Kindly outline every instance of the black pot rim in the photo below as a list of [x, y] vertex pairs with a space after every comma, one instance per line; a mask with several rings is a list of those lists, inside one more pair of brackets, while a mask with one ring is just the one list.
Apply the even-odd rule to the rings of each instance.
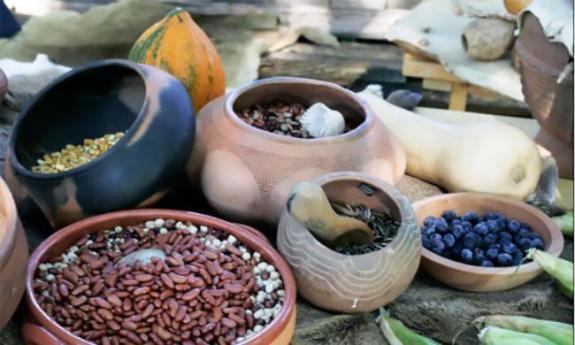
[[[44, 87], [30, 102], [15, 120], [10, 137], [8, 146], [9, 164], [11, 164], [17, 174], [31, 179], [44, 180], [55, 180], [70, 176], [79, 175], [102, 162], [116, 151], [120, 149], [122, 143], [130, 140], [138, 129], [144, 120], [144, 109], [148, 108], [150, 89], [150, 85], [146, 80], [146, 76], [141, 65], [124, 59], [105, 59], [85, 64], [61, 75]], [[77, 167], [62, 172], [46, 174], [33, 172], [22, 164], [17, 157], [15, 148], [16, 144], [16, 137], [23, 122], [28, 114], [38, 101], [44, 97], [51, 90], [62, 82], [77, 75], [94, 69], [106, 67], [115, 65], [126, 68], [137, 73], [144, 82], [145, 90], [144, 100], [136, 117], [121, 139], [114, 145], [102, 154], [90, 161]]]

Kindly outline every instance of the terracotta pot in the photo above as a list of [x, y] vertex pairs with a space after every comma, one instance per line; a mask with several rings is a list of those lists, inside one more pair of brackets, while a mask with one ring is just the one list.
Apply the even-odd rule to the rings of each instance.
[[[329, 200], [353, 205], [362, 204], [374, 210], [389, 210], [394, 219], [402, 221], [396, 237], [383, 249], [375, 252], [359, 255], [346, 255], [336, 252], [325, 246], [314, 237], [303, 224], [298, 221], [284, 208], [278, 228], [277, 246], [292, 269], [298, 286], [298, 293], [311, 303], [321, 308], [333, 311], [349, 313], [368, 312], [390, 303], [406, 290], [413, 279], [419, 266], [421, 247], [421, 236], [416, 223], [415, 213], [406, 197], [391, 185], [379, 179], [365, 174], [349, 172], [343, 172], [323, 175], [313, 180], [322, 186]], [[357, 187], [363, 184], [369, 185], [376, 191], [370, 196]]]
[[[191, 165], [187, 169], [193, 184], [200, 182], [210, 204], [220, 212], [230, 218], [246, 222], [263, 221], [276, 226], [289, 191], [296, 184], [328, 172], [343, 171], [360, 171], [373, 175], [393, 184], [401, 178], [405, 170], [406, 160], [404, 153], [398, 142], [375, 116], [367, 104], [350, 91], [331, 83], [309, 79], [284, 77], [260, 80], [215, 100], [202, 109], [198, 116], [198, 137]], [[278, 100], [303, 103], [308, 106], [316, 102], [324, 102], [328, 107], [340, 111], [355, 128], [344, 134], [327, 138], [305, 139], [283, 136], [255, 128], [245, 123], [237, 116], [235, 112], [254, 105]]]
[[245, 345], [267, 344], [280, 345], [288, 345], [295, 330], [296, 303], [296, 286], [291, 272], [287, 264], [279, 254], [273, 248], [263, 235], [252, 228], [227, 222], [217, 218], [191, 212], [155, 209], [114, 212], [88, 218], [63, 228], [44, 241], [33, 253], [29, 262], [26, 279], [26, 300], [30, 318], [23, 326], [23, 337], [27, 345], [84, 345], [93, 344], [70, 333], [51, 319], [41, 308], [34, 297], [32, 285], [34, 273], [40, 263], [63, 252], [84, 235], [117, 225], [126, 226], [158, 218], [171, 219], [214, 227], [234, 236], [250, 248], [258, 252], [270, 263], [274, 265], [280, 274], [284, 283], [285, 296], [284, 303], [277, 317], [261, 332], [240, 344]]
[[548, 149], [557, 161], [561, 177], [573, 179], [574, 137], [574, 124], [573, 71], [561, 83], [557, 83], [558, 77], [571, 58], [569, 53], [563, 44], [549, 41], [546, 37], [539, 21], [532, 13], [526, 12], [523, 18], [521, 30], [516, 45], [516, 49], [519, 60], [523, 93], [533, 115], [537, 120], [541, 128], [535, 139], [540, 144]]
[[4, 327], [11, 317], [19, 303], [24, 292], [25, 275], [26, 265], [28, 258], [28, 247], [25, 233], [19, 220], [14, 201], [10, 192], [4, 181], [0, 177], [0, 330]]
[[[16, 120], [8, 146], [9, 162], [6, 166], [6, 175], [18, 202], [31, 198], [35, 202], [54, 226], [58, 227], [89, 216], [114, 210], [148, 206], [162, 197], [169, 189], [176, 178], [184, 173], [186, 163], [191, 153], [194, 135], [195, 122], [191, 102], [185, 88], [178, 80], [159, 69], [122, 60], [104, 60], [83, 66], [63, 75], [43, 89]], [[44, 153], [58, 151], [67, 144], [80, 144], [86, 138], [95, 138], [119, 131], [126, 131], [125, 135], [117, 144], [100, 156], [88, 163], [68, 171], [52, 174], [33, 173], [30, 169]]]
[[[541, 235], [545, 243], [545, 250], [556, 257], [561, 254], [564, 244], [563, 235], [551, 219], [540, 211], [524, 203], [508, 198], [486, 194], [476, 193], [454, 193], [435, 196], [415, 202], [413, 206], [417, 215], [418, 224], [420, 227], [427, 216], [439, 217], [444, 210], [452, 210], [459, 214], [469, 211], [474, 211], [480, 214], [495, 212], [501, 213], [508, 218], [529, 224], [533, 231]], [[422, 268], [433, 277], [447, 285], [463, 290], [477, 292], [488, 292], [508, 290], [528, 282], [542, 272], [541, 268], [534, 262], [524, 264], [519, 267], [480, 267], [457, 262], [440, 256], [424, 248], [422, 252]]]

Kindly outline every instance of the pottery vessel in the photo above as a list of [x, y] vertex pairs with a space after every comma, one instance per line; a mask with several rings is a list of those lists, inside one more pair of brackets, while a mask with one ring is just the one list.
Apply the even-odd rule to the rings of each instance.
[[563, 44], [551, 41], [547, 39], [539, 21], [532, 13], [526, 12], [523, 18], [521, 30], [515, 47], [519, 60], [523, 94], [528, 105], [541, 127], [535, 139], [540, 144], [548, 149], [557, 161], [561, 177], [573, 179], [574, 137], [574, 121], [573, 72], [568, 73], [565, 79], [557, 83], [559, 76], [571, 58], [570, 54]]
[[2, 329], [10, 319], [17, 307], [24, 293], [25, 273], [28, 256], [28, 247], [26, 237], [22, 225], [19, 221], [15, 203], [7, 186], [0, 177], [0, 329]]
[[63, 252], [84, 235], [118, 225], [123, 226], [131, 225], [157, 218], [170, 219], [216, 228], [234, 236], [248, 247], [260, 253], [265, 260], [275, 266], [283, 281], [285, 294], [283, 306], [275, 319], [258, 334], [238, 344], [245, 345], [267, 344], [274, 345], [288, 345], [295, 331], [296, 303], [296, 285], [292, 274], [286, 262], [273, 248], [263, 235], [255, 229], [232, 223], [206, 215], [183, 211], [152, 209], [113, 212], [88, 218], [67, 226], [55, 233], [41, 244], [33, 253], [28, 264], [26, 280], [26, 302], [30, 317], [23, 327], [23, 337], [27, 345], [86, 345], [93, 344], [72, 334], [52, 320], [41, 308], [34, 297], [32, 284], [34, 273], [40, 263]]
[[[418, 226], [422, 226], [424, 219], [428, 216], [439, 217], [444, 210], [452, 210], [459, 214], [469, 211], [473, 211], [482, 214], [493, 212], [498, 212], [510, 219], [514, 219], [529, 224], [532, 230], [541, 235], [545, 243], [545, 251], [555, 256], [560, 256], [564, 244], [563, 235], [551, 219], [540, 211], [524, 203], [509, 198], [479, 193], [454, 193], [435, 196], [420, 200], [413, 204], [417, 216]], [[457, 262], [440, 256], [424, 248], [422, 252], [422, 267], [428, 274], [445, 284], [458, 289], [476, 292], [490, 292], [508, 290], [528, 282], [542, 272], [541, 268], [534, 262], [529, 262], [518, 267], [480, 267]]]
[[[9, 160], [6, 173], [10, 187], [19, 201], [32, 199], [44, 213], [53, 226], [58, 227], [89, 216], [114, 210], [148, 206], [158, 200], [168, 191], [176, 177], [184, 173], [186, 163], [191, 153], [194, 135], [195, 121], [190, 99], [184, 87], [178, 80], [159, 69], [122, 60], [104, 60], [83, 66], [65, 74], [50, 84], [39, 93], [28, 108], [19, 116], [14, 125], [8, 148]], [[56, 151], [68, 144], [81, 144], [85, 138], [95, 138], [125, 130], [125, 136], [115, 145], [100, 156], [88, 163], [68, 171], [52, 174], [33, 173], [30, 168], [46, 153]]]
[[[349, 170], [365, 172], [393, 184], [399, 180], [405, 171], [406, 157], [398, 142], [376, 117], [366, 103], [350, 91], [331, 83], [309, 79], [281, 77], [261, 80], [239, 89], [213, 101], [201, 110], [198, 116], [198, 136], [191, 165], [187, 170], [193, 184], [200, 184], [210, 204], [222, 214], [235, 220], [252, 222], [261, 221], [276, 226], [289, 191], [296, 184], [328, 172]], [[239, 118], [235, 113], [251, 106], [279, 100], [288, 103], [296, 102], [309, 106], [317, 102], [323, 103], [330, 108], [341, 112], [354, 129], [343, 134], [331, 137], [312, 139], [303, 139], [274, 134], [251, 126]]]
[[[298, 221], [284, 208], [278, 228], [277, 246], [279, 250], [288, 262], [294, 274], [300, 295], [315, 306], [334, 312], [355, 313], [372, 311], [391, 302], [407, 289], [414, 277], [419, 266], [421, 250], [421, 236], [416, 224], [415, 213], [406, 197], [391, 185], [375, 177], [360, 173], [342, 172], [323, 175], [311, 181], [321, 185], [330, 201], [345, 203], [352, 205], [362, 204], [377, 211], [389, 211], [394, 219], [401, 221], [396, 237], [384, 248], [378, 251], [360, 255], [344, 255], [330, 249], [317, 240], [302, 223]], [[370, 185], [375, 192], [366, 194], [359, 186]]]

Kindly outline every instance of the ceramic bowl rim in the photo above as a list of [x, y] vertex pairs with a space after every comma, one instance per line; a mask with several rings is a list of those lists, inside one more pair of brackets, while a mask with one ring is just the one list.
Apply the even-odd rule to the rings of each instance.
[[[59, 76], [42, 89], [30, 102], [17, 118], [14, 123], [8, 146], [8, 152], [10, 161], [16, 172], [29, 178], [44, 180], [53, 180], [81, 174], [87, 170], [94, 167], [107, 158], [120, 148], [122, 143], [126, 142], [132, 138], [144, 121], [144, 110], [148, 108], [149, 104], [150, 86], [146, 74], [142, 65], [123, 59], [105, 59], [88, 63], [73, 69]], [[82, 165], [59, 173], [37, 173], [27, 168], [21, 163], [16, 154], [16, 134], [29, 113], [39, 100], [40, 100], [55, 87], [61, 83], [80, 74], [101, 68], [105, 68], [111, 66], [119, 66], [137, 73], [144, 84], [144, 100], [140, 106], [139, 112], [131, 124], [125, 132], [124, 136], [114, 145], [102, 154]]]
[[[324, 185], [329, 183], [341, 181], [355, 181], [367, 183], [372, 185], [392, 199], [399, 211], [400, 215], [400, 229], [404, 219], [407, 218], [399, 202], [395, 200], [398, 195], [407, 199], [396, 187], [376, 177], [364, 173], [351, 171], [342, 171], [344, 172], [327, 173], [313, 179], [310, 181], [317, 183], [323, 188]], [[298, 225], [304, 228], [306, 240], [311, 241], [317, 245], [323, 250], [329, 251], [329, 253], [343, 259], [366, 257], [367, 256], [376, 255], [388, 249], [390, 245], [397, 241], [397, 234], [385, 247], [378, 250], [362, 254], [350, 255], [340, 253], [328, 247], [316, 239], [305, 226], [295, 219], [284, 206], [282, 217], [287, 216], [291, 217], [298, 222]], [[416, 217], [414, 210], [413, 212], [413, 217]], [[408, 201], [407, 203], [411, 205]]]
[[4, 230], [3, 235], [0, 235], [0, 272], [5, 265], [6, 265], [10, 258], [16, 244], [16, 239], [18, 223], [18, 218], [16, 205], [11, 192], [4, 180], [0, 176], [0, 199], [3, 205], [1, 206], [2, 210], [0, 212], [6, 212], [6, 227]]
[[68, 331], [55, 321], [50, 318], [40, 306], [35, 296], [32, 284], [34, 280], [34, 275], [42, 256], [51, 248], [53, 244], [59, 242], [66, 237], [80, 231], [86, 227], [111, 220], [118, 220], [135, 217], [143, 217], [151, 219], [162, 218], [169, 218], [188, 221], [215, 227], [229, 234], [231, 228], [235, 236], [252, 250], [257, 247], [258, 252], [272, 259], [267, 261], [272, 262], [280, 274], [284, 283], [285, 298], [279, 313], [263, 330], [256, 335], [239, 343], [246, 345], [260, 343], [268, 332], [275, 330], [279, 335], [282, 329], [281, 324], [288, 325], [296, 306], [296, 283], [288, 264], [279, 252], [273, 248], [271, 244], [261, 237], [243, 229], [241, 225], [232, 223], [216, 217], [190, 211], [165, 209], [132, 209], [112, 212], [90, 217], [68, 225], [55, 232], [38, 246], [31, 255], [27, 264], [25, 285], [26, 301], [29, 308], [37, 312], [31, 311], [37, 317], [39, 325], [45, 328], [57, 337], [64, 335], [71, 337], [78, 344], [85, 345], [94, 344]]
[[[224, 107], [225, 116], [236, 126], [251, 134], [275, 141], [292, 144], [319, 144], [339, 142], [356, 138], [364, 134], [373, 124], [375, 117], [367, 103], [353, 92], [334, 83], [309, 78], [293, 77], [271, 77], [258, 80], [251, 83], [231, 92], [225, 96]], [[314, 85], [333, 89], [336, 91], [344, 94], [359, 105], [365, 113], [365, 118], [360, 124], [348, 132], [334, 136], [319, 138], [299, 138], [288, 136], [280, 135], [256, 128], [244, 122], [236, 113], [233, 108], [237, 99], [246, 92], [256, 88], [263, 87], [275, 84], [285, 84], [283, 85], [303, 84]]]
[[[442, 200], [453, 198], [483, 198], [495, 200], [505, 203], [510, 206], [519, 209], [523, 212], [532, 214], [542, 221], [545, 225], [545, 229], [551, 236], [551, 242], [546, 245], [545, 252], [557, 257], [561, 254], [564, 246], [564, 242], [563, 235], [555, 224], [541, 211], [531, 206], [516, 200], [502, 196], [484, 193], [466, 192], [461, 193], [449, 193], [431, 196], [417, 201], [413, 203], [413, 207], [417, 215], [417, 209], [422, 206]], [[532, 273], [542, 270], [534, 261], [519, 266], [499, 267], [484, 267], [465, 264], [440, 256], [428, 250], [422, 246], [422, 259], [430, 261], [445, 268], [469, 274], [493, 276], [505, 276], [520, 273]]]

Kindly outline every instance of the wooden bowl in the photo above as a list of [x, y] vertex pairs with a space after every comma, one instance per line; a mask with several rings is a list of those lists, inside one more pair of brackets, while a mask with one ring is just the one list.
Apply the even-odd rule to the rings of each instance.
[[[116, 210], [149, 206], [166, 194], [176, 178], [184, 173], [187, 160], [191, 153], [195, 130], [195, 122], [193, 108], [187, 91], [179, 81], [167, 73], [152, 67], [133, 63], [126, 60], [104, 60], [88, 64], [64, 74], [42, 90], [15, 121], [8, 147], [9, 162], [5, 165], [7, 180], [19, 203], [24, 199], [30, 199], [35, 202], [54, 226], [58, 227], [89, 216]], [[45, 153], [57, 151], [68, 144], [81, 144], [85, 138], [96, 138], [119, 131], [125, 131], [125, 135], [117, 144], [101, 155], [88, 163], [64, 172], [51, 174], [34, 173], [31, 168]]]
[[26, 265], [28, 258], [28, 247], [26, 237], [22, 226], [19, 220], [14, 201], [10, 192], [4, 181], [0, 177], [0, 330], [4, 327], [11, 317], [19, 303], [24, 292], [25, 275]]
[[[423, 199], [413, 204], [417, 217], [418, 226], [421, 226], [427, 216], [439, 217], [444, 210], [452, 210], [459, 214], [469, 211], [473, 211], [482, 214], [490, 212], [499, 212], [508, 218], [529, 224], [533, 231], [541, 235], [545, 243], [545, 250], [555, 256], [559, 256], [562, 251], [564, 243], [563, 235], [555, 224], [542, 212], [524, 203], [512, 199], [488, 194], [474, 193], [455, 193], [435, 196]], [[477, 292], [488, 292], [508, 290], [528, 282], [542, 272], [541, 268], [534, 262], [529, 262], [518, 267], [480, 267], [457, 262], [443, 257], [423, 248], [422, 253], [422, 268], [431, 276], [449, 286], [463, 290]]]
[[267, 261], [275, 266], [283, 280], [285, 293], [284, 302], [279, 314], [275, 318], [262, 332], [239, 344], [246, 345], [266, 344], [281, 345], [288, 345], [295, 331], [296, 285], [288, 265], [262, 234], [255, 230], [238, 224], [229, 223], [223, 220], [209, 216], [190, 212], [182, 211], [155, 209], [145, 209], [114, 212], [88, 218], [65, 227], [54, 234], [46, 240], [34, 251], [28, 264], [26, 279], [26, 300], [30, 318], [23, 326], [23, 337], [27, 345], [85, 345], [94, 344], [72, 334], [54, 321], [43, 311], [35, 299], [32, 286], [34, 274], [38, 265], [48, 259], [63, 252], [84, 235], [117, 225], [124, 226], [131, 225], [158, 218], [186, 221], [219, 229], [234, 236], [250, 248], [259, 252]]
[[[279, 250], [292, 268], [298, 287], [299, 294], [311, 303], [321, 308], [338, 312], [355, 313], [372, 311], [391, 302], [407, 289], [414, 277], [420, 261], [421, 245], [421, 236], [416, 224], [415, 214], [407, 198], [391, 185], [373, 176], [351, 172], [343, 172], [323, 175], [313, 180], [322, 186], [331, 201], [353, 204], [363, 204], [372, 209], [383, 211], [388, 209], [394, 218], [402, 222], [396, 236], [383, 250], [360, 255], [346, 255], [335, 252], [316, 240], [306, 227], [294, 218], [285, 208], [278, 227], [277, 245]], [[376, 191], [370, 196], [357, 187], [363, 184], [371, 186]]]

